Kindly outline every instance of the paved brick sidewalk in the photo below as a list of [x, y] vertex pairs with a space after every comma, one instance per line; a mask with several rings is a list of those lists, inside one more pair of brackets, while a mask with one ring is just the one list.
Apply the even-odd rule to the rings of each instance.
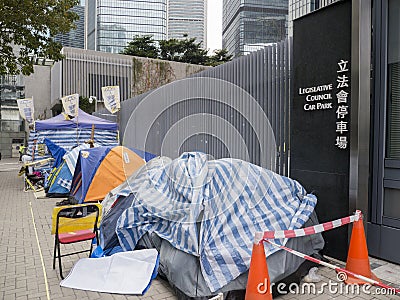
[[[387, 291], [371, 286], [355, 286], [354, 288], [346, 285], [338, 280], [336, 272], [328, 268], [323, 267], [318, 270], [317, 274], [321, 276], [322, 280], [315, 284], [315, 290], [310, 289], [313, 292], [307, 292], [310, 290], [304, 282], [303, 280], [299, 286], [299, 290], [296, 290], [296, 286], [293, 286], [292, 291], [296, 291], [298, 293], [290, 293], [274, 298], [275, 299], [284, 300], [291, 299], [289, 300], [323, 299], [341, 299], [345, 300], [352, 299], [360, 299], [367, 300], [371, 299], [375, 300], [380, 299], [399, 299], [399, 297], [395, 295], [386, 295]], [[370, 258], [371, 267], [376, 275], [385, 283], [395, 288], [399, 288], [400, 276], [400, 266], [372, 258]], [[344, 268], [344, 263], [331, 259], [330, 263]]]
[[[52, 261], [54, 237], [50, 235], [51, 223], [51, 211], [59, 199], [36, 199], [31, 191], [23, 193], [23, 185], [22, 178], [17, 176], [19, 166], [17, 160], [2, 160], [0, 164], [0, 260], [0, 299], [48, 299], [47, 295], [43, 268], [33, 224], [32, 211], [34, 216], [40, 247], [42, 254], [46, 273], [50, 299], [171, 299], [178, 299], [165, 281], [156, 279], [145, 296], [126, 296], [92, 292], [63, 288], [59, 286], [60, 279], [58, 269], [52, 270]], [[370, 294], [362, 293], [356, 294], [330, 293], [326, 287], [323, 294], [288, 294], [276, 298], [279, 299], [352, 299], [400, 299], [395, 296], [386, 296], [376, 295], [375, 287], [370, 289]], [[371, 259], [371, 265], [374, 270], [375, 274], [392, 285], [400, 287], [394, 283], [400, 283], [400, 266], [374, 259]], [[317, 290], [324, 283], [337, 282], [335, 271], [325, 268], [320, 268], [319, 273], [324, 278], [317, 286]], [[63, 257], [64, 276], [66, 275], [77, 260], [77, 256]], [[70, 250], [80, 250], [86, 243], [77, 243]], [[80, 255], [85, 258], [85, 253]]]
[[[0, 166], [0, 185], [1, 189], [0, 202], [0, 299], [47, 299], [46, 288], [43, 269], [35, 233], [31, 211], [31, 204], [46, 272], [50, 299], [151, 299], [177, 299], [167, 282], [157, 279], [152, 284], [145, 296], [129, 296], [100, 293], [63, 288], [59, 286], [60, 279], [58, 269], [52, 270], [52, 259], [54, 243], [54, 238], [51, 234], [51, 211], [59, 199], [36, 199], [31, 191], [23, 192], [23, 183], [22, 178], [17, 176], [18, 170], [3, 171]], [[63, 257], [64, 276], [68, 273], [79, 256]], [[85, 243], [78, 243], [64, 251], [84, 249]], [[8, 160], [5, 169], [12, 167], [17, 168], [18, 164], [12, 165], [13, 160]], [[4, 161], [0, 161], [4, 170]], [[85, 253], [80, 255], [85, 258]]]

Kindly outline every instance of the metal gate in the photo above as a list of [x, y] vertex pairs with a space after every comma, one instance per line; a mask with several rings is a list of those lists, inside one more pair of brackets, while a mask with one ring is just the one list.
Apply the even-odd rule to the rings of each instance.
[[[290, 76], [292, 61], [292, 40], [288, 39], [214, 68], [195, 74], [191, 78], [171, 83], [158, 89], [122, 102], [120, 116], [122, 144], [159, 155], [165, 153], [174, 158], [186, 151], [202, 151], [216, 158], [228, 157], [241, 158], [264, 167], [270, 167], [265, 156], [271, 153], [271, 145], [274, 141], [275, 159], [271, 168], [283, 175], [288, 175], [289, 149]], [[145, 144], [137, 142], [142, 139], [145, 134]], [[270, 124], [265, 125], [265, 118]]]

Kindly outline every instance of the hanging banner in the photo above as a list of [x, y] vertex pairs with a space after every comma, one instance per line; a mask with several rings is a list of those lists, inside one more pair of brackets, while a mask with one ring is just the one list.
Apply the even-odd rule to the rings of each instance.
[[34, 120], [34, 107], [33, 98], [28, 98], [24, 99], [17, 99], [18, 109], [19, 107], [19, 112], [22, 118], [26, 120], [28, 123], [32, 123]]
[[79, 94], [73, 94], [61, 98], [64, 110], [67, 115], [70, 115], [75, 117], [78, 115], [79, 105]]
[[104, 86], [106, 87], [102, 87], [102, 94], [104, 102], [105, 107], [112, 113], [118, 112], [120, 109], [120, 99], [119, 86]]

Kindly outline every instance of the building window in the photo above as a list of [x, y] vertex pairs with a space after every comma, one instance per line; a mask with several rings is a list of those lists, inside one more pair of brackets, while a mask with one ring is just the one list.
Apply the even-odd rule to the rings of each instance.
[[389, 0], [388, 33], [388, 100], [388, 113], [387, 118], [388, 122], [387, 127], [387, 157], [391, 159], [400, 159], [400, 1], [396, 0]]
[[17, 103], [16, 99], [24, 98], [25, 94], [24, 86], [23, 77], [22, 75], [14, 76], [16, 75], [5, 75], [0, 77], [0, 124], [1, 132], [17, 132], [24, 131], [20, 117]]

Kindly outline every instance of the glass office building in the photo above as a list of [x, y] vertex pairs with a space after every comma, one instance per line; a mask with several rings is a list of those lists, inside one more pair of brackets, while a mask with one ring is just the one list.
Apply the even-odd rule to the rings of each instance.
[[148, 0], [144, 1], [110, 0], [96, 0], [86, 2], [86, 33], [87, 37], [86, 44], [86, 49], [115, 53], [121, 52], [126, 45], [132, 40], [135, 35], [151, 35], [157, 41], [166, 39], [167, 23], [167, 0]]
[[85, 7], [81, 5], [73, 7], [71, 11], [75, 12], [79, 16], [79, 20], [75, 21], [76, 28], [67, 33], [63, 34], [59, 34], [55, 36], [54, 40], [60, 43], [63, 47], [84, 48], [85, 32]]
[[289, 15], [288, 30], [288, 34], [289, 36], [293, 36], [293, 20], [294, 20], [307, 14], [318, 9], [338, 1], [339, 0], [289, 0]]
[[202, 42], [203, 48], [206, 48], [206, 0], [193, 0], [189, 1], [185, 0], [168, 0], [168, 39], [172, 38], [181, 39], [185, 33], [190, 38], [196, 38], [196, 42]]
[[287, 34], [288, 8], [288, 0], [223, 0], [223, 47], [236, 57], [247, 53], [249, 49], [258, 49], [256, 46], [278, 42], [286, 38]]

